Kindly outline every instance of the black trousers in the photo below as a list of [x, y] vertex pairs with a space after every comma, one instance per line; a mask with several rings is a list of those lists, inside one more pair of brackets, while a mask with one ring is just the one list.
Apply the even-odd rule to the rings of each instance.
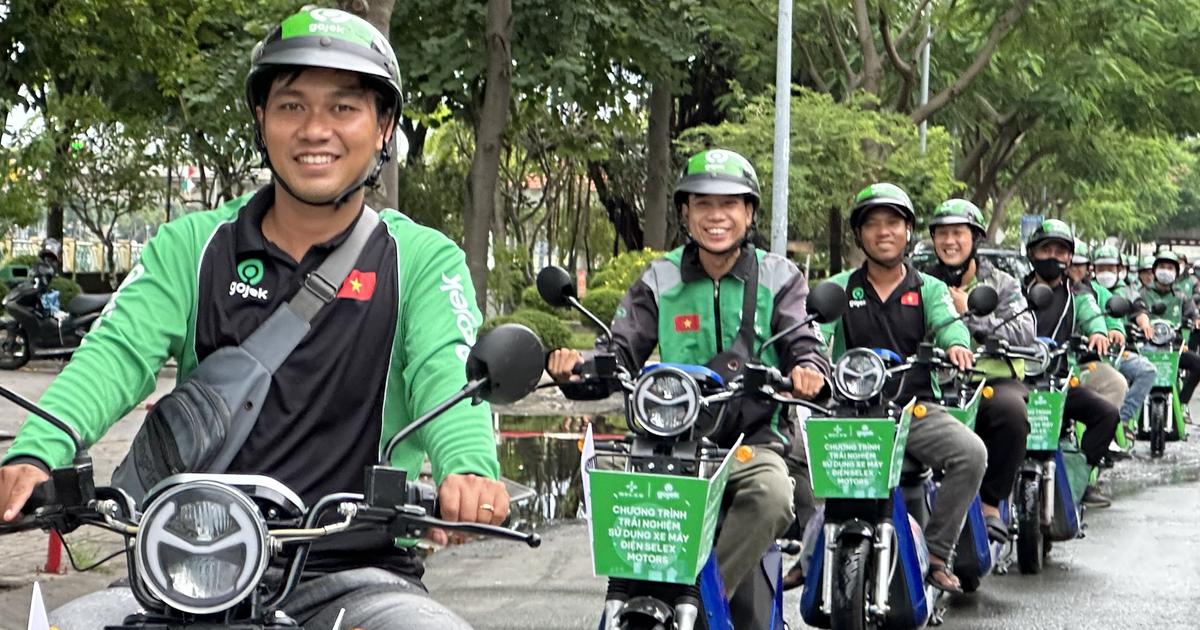
[[1179, 361], [1179, 368], [1188, 371], [1183, 379], [1180, 395], [1181, 402], [1185, 405], [1189, 402], [1200, 380], [1200, 355], [1195, 352], [1190, 351], [1181, 353]]
[[994, 390], [992, 397], [981, 399], [975, 430], [984, 443], [987, 450], [987, 466], [980, 487], [980, 499], [987, 505], [996, 506], [1011, 493], [1017, 472], [1026, 454], [1026, 445], [1030, 427], [1027, 416], [1028, 391], [1022, 383], [1012, 378], [994, 380], [989, 378], [986, 384]]
[[1080, 422], [1086, 426], [1086, 430], [1081, 441], [1080, 447], [1090, 466], [1098, 466], [1114, 437], [1119, 420], [1119, 410], [1095, 391], [1081, 386], [1069, 388], [1066, 398], [1064, 413], [1065, 420]]

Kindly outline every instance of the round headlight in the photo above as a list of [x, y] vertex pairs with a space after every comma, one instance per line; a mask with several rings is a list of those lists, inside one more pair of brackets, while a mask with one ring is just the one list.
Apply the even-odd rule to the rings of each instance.
[[1172, 326], [1166, 322], [1162, 321], [1156, 321], [1152, 323], [1153, 332], [1151, 341], [1154, 345], [1161, 346], [1167, 345], [1173, 341], [1175, 337], [1175, 332]]
[[136, 539], [136, 567], [139, 575], [151, 592], [172, 608], [189, 613], [202, 614], [217, 612], [230, 608], [248, 596], [258, 584], [267, 567], [267, 529], [254, 503], [243, 493], [229, 486], [212, 481], [196, 481], [175, 486], [164, 491], [145, 510]]
[[842, 396], [855, 401], [864, 401], [879, 395], [886, 385], [886, 369], [883, 359], [873, 351], [863, 348], [857, 348], [846, 351], [834, 366], [834, 379], [835, 385]]
[[1035, 348], [1035, 360], [1026, 360], [1025, 365], [1025, 372], [1027, 376], [1038, 376], [1044, 373], [1049, 366], [1049, 360], [1050, 350], [1048, 344], [1040, 340], [1035, 340], [1032, 347]]
[[675, 436], [688, 430], [694, 423], [699, 413], [700, 401], [699, 387], [694, 379], [684, 371], [673, 367], [664, 367], [651, 370], [640, 377], [633, 391], [634, 417], [637, 423], [649, 433], [663, 437]]

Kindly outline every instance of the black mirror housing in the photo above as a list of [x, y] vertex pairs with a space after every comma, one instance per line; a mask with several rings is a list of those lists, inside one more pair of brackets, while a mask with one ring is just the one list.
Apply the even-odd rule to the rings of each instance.
[[967, 305], [968, 310], [972, 315], [979, 316], [985, 316], [990, 314], [995, 311], [999, 303], [999, 297], [996, 291], [992, 287], [984, 285], [978, 285], [968, 294]]
[[806, 303], [806, 310], [810, 313], [816, 315], [815, 321], [822, 324], [833, 322], [842, 316], [847, 306], [846, 295], [844, 288], [832, 281], [824, 281], [813, 287], [808, 296]]
[[544, 369], [545, 351], [537, 335], [527, 327], [517, 324], [502, 324], [480, 338], [471, 350], [466, 363], [467, 377], [469, 381], [486, 380], [486, 384], [479, 395], [490, 403], [505, 404], [516, 402], [533, 392], [541, 378]]
[[1028, 290], [1027, 298], [1032, 310], [1036, 312], [1044, 310], [1050, 307], [1053, 302], [1053, 290], [1046, 286], [1041, 284], [1036, 284]]
[[552, 306], [563, 308], [572, 307], [571, 300], [577, 298], [577, 291], [569, 273], [560, 267], [554, 266], [548, 266], [540, 271], [537, 277], [536, 284], [539, 294], [546, 303]]

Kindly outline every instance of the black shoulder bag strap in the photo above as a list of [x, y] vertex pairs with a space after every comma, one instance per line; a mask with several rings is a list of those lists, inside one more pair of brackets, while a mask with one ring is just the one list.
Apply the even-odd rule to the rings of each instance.
[[755, 246], [749, 244], [742, 253], [749, 257], [750, 265], [749, 276], [744, 285], [742, 313], [741, 322], [732, 350], [741, 354], [748, 358], [754, 356], [755, 324], [757, 308], [757, 297], [759, 268]]

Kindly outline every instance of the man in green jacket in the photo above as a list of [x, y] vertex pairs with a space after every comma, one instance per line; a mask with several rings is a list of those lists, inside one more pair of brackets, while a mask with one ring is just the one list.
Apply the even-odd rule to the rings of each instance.
[[[896, 185], [881, 183], [866, 188], [857, 196], [850, 218], [850, 227], [867, 260], [861, 268], [836, 275], [831, 279], [847, 289], [848, 307], [841, 320], [821, 327], [831, 343], [831, 358], [836, 361], [848, 348], [888, 349], [904, 358], [914, 355], [927, 336], [935, 330], [934, 342], [960, 370], [973, 366], [972, 341], [967, 327], [957, 319], [953, 300], [944, 282], [916, 270], [906, 258], [916, 217], [908, 195]], [[934, 402], [934, 385], [929, 369], [909, 371], [902, 381], [904, 388], [886, 393], [901, 406], [916, 396], [928, 410], [924, 417], [912, 419], [906, 452], [927, 465], [945, 472], [925, 534], [930, 554], [929, 585], [944, 591], [961, 592], [961, 585], [950, 569], [953, 554], [966, 514], [980, 487], [988, 455], [981, 438]]]
[[[1088, 337], [1088, 348], [1099, 354], [1107, 353], [1109, 343], [1105, 317], [1089, 290], [1071, 280], [1067, 273], [1075, 248], [1075, 240], [1069, 227], [1062, 220], [1045, 220], [1033, 233], [1027, 244], [1027, 254], [1034, 268], [1022, 281], [1026, 294], [1035, 285], [1044, 285], [1050, 289], [1053, 297], [1050, 306], [1035, 313], [1038, 337], [1051, 339], [1060, 346], [1070, 343], [1071, 337], [1077, 334]], [[1064, 410], [1064, 419], [1083, 423], [1086, 427], [1080, 446], [1090, 466], [1099, 466], [1113, 440], [1119, 420], [1118, 408], [1093, 390], [1081, 386], [1068, 389]], [[1083, 504], [1098, 507], [1110, 507], [1111, 501], [1102, 495], [1095, 485], [1090, 485], [1081, 499]], [[1048, 369], [1064, 377], [1073, 365], [1074, 357], [1066, 355]]]
[[[272, 184], [212, 211], [194, 213], [161, 226], [69, 364], [41, 398], [41, 405], [77, 429], [88, 447], [154, 391], [158, 372], [169, 358], [177, 360], [180, 382], [216, 350], [238, 344], [287, 301], [364, 216], [364, 186], [373, 185], [389, 157], [387, 145], [401, 112], [400, 73], [388, 39], [364, 20], [335, 9], [307, 8], [283, 21], [254, 51], [246, 87], [248, 109], [255, 115], [256, 143], [273, 175]], [[254, 427], [227, 472], [269, 475], [295, 491], [307, 505], [332, 492], [362, 492], [364, 466], [376, 463], [392, 435], [466, 385], [465, 362], [480, 319], [462, 251], [443, 235], [417, 225], [396, 210], [384, 210], [343, 285], [330, 287], [306, 337], [278, 368]], [[345, 627], [410, 628], [409, 619], [429, 616], [440, 628], [465, 627], [465, 622], [423, 595], [421, 560], [384, 530], [334, 535], [313, 546], [305, 571], [332, 574], [304, 582], [289, 600], [324, 602], [302, 609], [282, 606], [301, 626], [329, 628], [338, 617]], [[395, 450], [392, 463], [416, 478], [426, 457], [430, 458], [442, 515], [446, 520], [501, 524], [510, 502], [500, 475], [488, 406], [459, 405], [420, 430]], [[0, 507], [5, 522], [17, 518], [34, 485], [46, 479], [48, 470], [71, 462], [73, 447], [63, 432], [32, 416], [22, 426], [0, 470]], [[378, 586], [329, 601], [330, 591], [349, 570]], [[96, 623], [121, 625], [121, 617]]]
[[[1169, 251], [1161, 251], [1154, 256], [1152, 267], [1153, 280], [1142, 287], [1140, 293], [1149, 309], [1161, 304], [1164, 312], [1154, 318], [1166, 320], [1176, 327], [1200, 328], [1200, 315], [1191, 297], [1176, 285], [1180, 266], [1177, 255]], [[1200, 380], [1200, 355], [1193, 351], [1183, 351], [1180, 355], [1179, 368], [1184, 373], [1182, 386], [1178, 394], [1185, 410]]]
[[[750, 162], [733, 151], [714, 149], [690, 157], [675, 188], [674, 203], [690, 239], [687, 244], [650, 263], [621, 300], [612, 325], [612, 350], [629, 370], [637, 372], [644, 365], [657, 345], [662, 362], [705, 365], [724, 352], [756, 352], [767, 338], [805, 319], [808, 288], [804, 274], [786, 258], [754, 249], [747, 237], [760, 202], [759, 182]], [[710, 437], [721, 447], [730, 448], [741, 434], [754, 453], [748, 461], [735, 460], [726, 487], [727, 516], [714, 546], [727, 595], [732, 595], [772, 543], [791, 526], [793, 519], [793, 485], [783, 458], [795, 437], [792, 420], [774, 404], [745, 407], [744, 411]], [[789, 333], [763, 352], [762, 361], [792, 378], [794, 397], [811, 400], [827, 388], [829, 365], [814, 326], [803, 326]], [[558, 348], [549, 358], [548, 370], [570, 398], [591, 398], [609, 393], [569, 383], [580, 378], [571, 373], [584, 359], [578, 351]], [[748, 296], [754, 303], [751, 346], [740, 350], [743, 306]], [[758, 286], [753, 296], [745, 295], [751, 281]]]

